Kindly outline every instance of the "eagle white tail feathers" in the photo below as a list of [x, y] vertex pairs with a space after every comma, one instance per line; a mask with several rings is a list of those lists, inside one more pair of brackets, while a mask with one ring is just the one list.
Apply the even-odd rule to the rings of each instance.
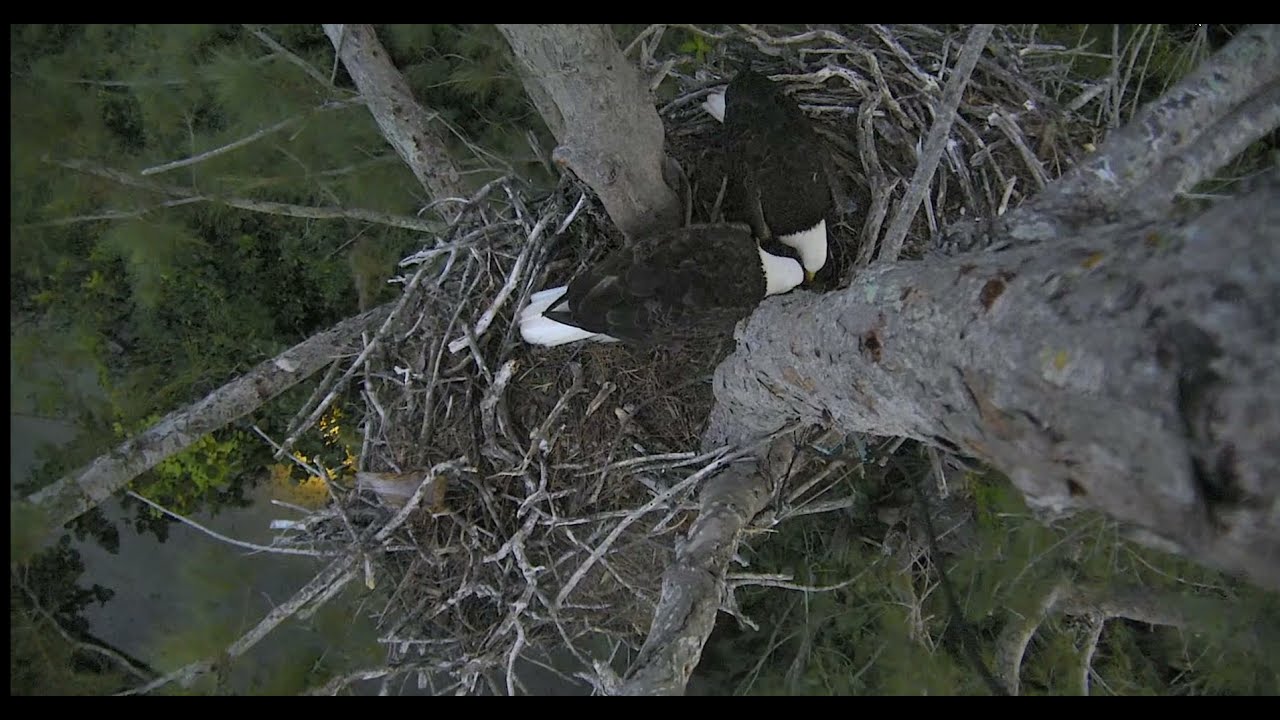
[[811, 275], [824, 268], [828, 254], [828, 241], [825, 218], [809, 229], [794, 234], [779, 236], [778, 241], [795, 249], [800, 258], [806, 272]]
[[710, 114], [718, 121], [723, 123], [725, 118], [726, 101], [724, 91], [710, 93], [700, 107]]
[[545, 312], [552, 308], [567, 292], [567, 285], [540, 291], [531, 295], [529, 303], [521, 312], [519, 318], [521, 334], [526, 343], [550, 347], [586, 340], [601, 342], [618, 342], [615, 338], [605, 335], [591, 332], [555, 321], [544, 316]]

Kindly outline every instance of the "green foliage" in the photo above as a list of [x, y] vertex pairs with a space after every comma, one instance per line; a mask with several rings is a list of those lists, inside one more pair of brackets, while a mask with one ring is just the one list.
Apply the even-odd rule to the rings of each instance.
[[386, 658], [376, 639], [376, 630], [359, 609], [359, 602], [365, 593], [357, 582], [324, 605], [310, 618], [290, 617], [273, 630], [269, 640], [256, 645], [237, 658], [227, 660], [223, 655], [228, 646], [255, 627], [267, 609], [257, 600], [257, 592], [244, 584], [244, 568], [213, 561], [216, 550], [197, 551], [174, 580], [192, 599], [183, 606], [183, 615], [172, 628], [163, 628], [153, 634], [148, 653], [159, 671], [168, 673], [198, 660], [222, 657], [221, 688], [214, 676], [204, 676], [192, 689], [166, 688], [162, 693], [207, 695], [217, 692], [241, 695], [270, 695], [295, 694], [322, 684], [336, 675], [375, 665]]
[[419, 100], [441, 114], [453, 131], [453, 155], [470, 173], [471, 182], [477, 186], [501, 172], [512, 172], [546, 188], [554, 181], [532, 151], [526, 133], [537, 127], [536, 143], [549, 148], [552, 139], [526, 97], [507, 44], [494, 25], [483, 24], [460, 25], [378, 25], [379, 36]]
[[99, 695], [114, 692], [128, 686], [128, 679], [99, 656], [78, 648], [62, 634], [84, 641], [91, 639], [83, 612], [92, 603], [105, 603], [113, 592], [96, 584], [89, 588], [80, 587], [76, 582], [85, 569], [79, 555], [71, 548], [69, 536], [63, 536], [58, 543], [37, 552], [26, 551], [16, 558], [11, 550], [10, 639], [11, 695]]
[[[353, 207], [412, 216], [430, 199], [387, 143], [364, 106], [331, 106], [356, 94], [341, 68], [334, 87], [311, 76], [292, 59], [308, 63], [327, 79], [334, 51], [319, 25], [262, 27], [292, 55], [277, 53], [240, 25], [11, 25], [10, 293], [14, 369], [41, 414], [75, 420], [84, 430], [69, 446], [39, 453], [49, 460], [34, 477], [17, 482], [23, 494], [71, 471], [171, 411], [195, 400], [323, 327], [395, 296], [396, 261], [422, 244], [419, 233], [350, 221], [315, 221], [233, 208], [219, 199], [232, 197], [308, 206]], [[378, 32], [419, 99], [448, 123], [447, 139], [474, 187], [503, 172], [546, 180], [525, 130], [538, 124], [511, 65], [506, 44], [491, 26], [384, 26]], [[251, 422], [278, 436], [311, 389], [298, 386], [260, 409], [243, 424], [215, 432], [134, 480], [133, 490], [183, 515], [243, 502], [244, 490], [272, 464], [269, 447], [247, 429]], [[370, 628], [351, 621], [352, 610], [336, 602], [307, 623], [289, 623], [300, 637], [295, 657], [271, 659], [252, 653], [234, 665], [232, 685], [243, 692], [289, 692], [322, 682], [335, 672], [381, 659]], [[79, 672], [86, 659], [28, 611], [11, 614], [14, 692], [107, 692], [119, 688], [119, 678]], [[218, 615], [216, 606], [244, 584], [227, 575], [204, 585], [209, 606], [196, 606], [188, 629], [160, 638], [155, 649], [165, 668], [218, 651], [247, 628], [245, 614]], [[208, 152], [285, 121], [291, 124], [242, 148], [144, 178], [180, 193], [157, 192], [60, 165], [73, 161], [141, 177], [142, 170]], [[19, 504], [11, 506], [11, 561], [35, 563], [45, 519]], [[357, 428], [344, 421], [332, 438], [304, 437], [296, 450], [338, 468]], [[120, 536], [96, 509], [71, 524], [73, 532], [115, 550]], [[136, 510], [135, 526], [165, 539], [170, 521], [138, 501], [124, 500]], [[51, 596], [72, 626], [87, 597], [63, 583]]]
[[[411, 172], [395, 157], [364, 107], [318, 110], [323, 103], [352, 96], [340, 72], [337, 89], [315, 79], [238, 25], [27, 26], [12, 26], [11, 309], [27, 330], [14, 339], [24, 374], [54, 353], [98, 376], [111, 407], [106, 418], [129, 425], [194, 399], [323, 326], [394, 295], [384, 281], [397, 271], [395, 261], [421, 242], [414, 232], [344, 221], [316, 222], [238, 210], [213, 201], [160, 206], [173, 198], [59, 166], [49, 160], [78, 160], [131, 172], [220, 147], [287, 119], [296, 123], [250, 145], [150, 179], [205, 195], [222, 194], [314, 206], [347, 206], [412, 215], [425, 201]], [[510, 166], [519, 172], [537, 170], [525, 133], [533, 117], [501, 36], [490, 26], [411, 26], [380, 27], [380, 34], [420, 100], [451, 119], [453, 151], [477, 172], [467, 175], [476, 185]], [[318, 24], [263, 27], [299, 59], [327, 76], [334, 52]], [[82, 410], [87, 398], [70, 396], [51, 378], [40, 392], [41, 407], [59, 416]], [[71, 220], [112, 213], [135, 214], [118, 220]]]
[[689, 39], [682, 43], [679, 48], [681, 52], [693, 54], [696, 62], [700, 63], [704, 62], [707, 54], [713, 47], [704, 36], [694, 33], [690, 33]]
[[48, 535], [50, 529], [51, 521], [43, 509], [20, 498], [11, 500], [10, 511], [10, 543], [11, 563], [20, 564], [31, 562], [40, 551], [43, 541]]
[[[855, 579], [840, 590], [807, 593], [764, 587], [739, 588], [735, 595], [744, 616], [759, 624], [759, 632], [724, 619], [708, 644], [690, 690], [699, 693], [828, 695], [985, 694], [989, 691], [962, 648], [973, 641], [988, 667], [994, 667], [997, 636], [1010, 614], [1029, 615], [1052, 586], [1065, 578], [1075, 587], [1137, 588], [1158, 598], [1163, 609], [1188, 618], [1185, 630], [1118, 618], [1107, 621], [1092, 663], [1092, 694], [1273, 694], [1280, 685], [1280, 598], [1181, 559], [1124, 541], [1114, 523], [1095, 516], [1083, 516], [1047, 527], [1032, 517], [1012, 483], [995, 474], [969, 475], [951, 489], [967, 497], [970, 540], [963, 542], [964, 551], [921, 562], [905, 562], [903, 531], [922, 533], [915, 509], [876, 520], [876, 507], [904, 509], [906, 472], [927, 473], [909, 444], [886, 469], [855, 479], [869, 505], [857, 505], [847, 517], [824, 515], [789, 521], [747, 555], [754, 573], [791, 572], [799, 585], [822, 586]], [[1054, 613], [1038, 629], [1023, 659], [1021, 694], [1039, 695], [1077, 694], [1088, 629], [1086, 619]], [[966, 637], [947, 605], [937, 575], [939, 563], [955, 588], [964, 618], [975, 634]]]

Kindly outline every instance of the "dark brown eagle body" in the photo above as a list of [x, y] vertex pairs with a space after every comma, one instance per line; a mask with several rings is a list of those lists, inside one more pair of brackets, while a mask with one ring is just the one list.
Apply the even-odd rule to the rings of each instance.
[[571, 281], [565, 294], [569, 309], [558, 310], [559, 303], [544, 313], [547, 318], [595, 333], [630, 342], [656, 342], [728, 328], [751, 313], [767, 293], [758, 246], [748, 227], [732, 223], [690, 227], [646, 236], [621, 249]]

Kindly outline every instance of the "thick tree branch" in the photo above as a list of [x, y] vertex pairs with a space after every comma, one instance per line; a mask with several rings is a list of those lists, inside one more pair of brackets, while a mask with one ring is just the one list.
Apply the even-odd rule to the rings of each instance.
[[794, 452], [794, 442], [790, 435], [784, 435], [773, 442], [762, 462], [757, 451], [750, 454], [749, 461], [731, 465], [707, 483], [700, 494], [698, 517], [663, 576], [661, 597], [646, 641], [620, 693], [630, 695], [661, 695], [682, 694], [713, 628], [725, 594], [725, 572], [737, 549], [741, 533], [764, 508], [771, 496], [768, 478], [785, 476]]
[[1280, 126], [1280, 78], [1273, 81], [1257, 96], [1238, 107], [1217, 123], [1180, 154], [1169, 159], [1153, 173], [1149, 181], [1128, 194], [1125, 200], [1127, 205], [1155, 214], [1166, 212], [1176, 199], [1235, 158], [1252, 143]]
[[762, 431], [796, 416], [815, 422], [830, 418], [849, 431], [906, 436], [978, 456], [1007, 473], [1033, 506], [1058, 513], [1081, 507], [1095, 508], [1171, 543], [1201, 561], [1280, 589], [1280, 444], [1280, 251], [1280, 182], [1271, 177], [1263, 186], [1187, 222], [1103, 224], [1056, 238], [1046, 245], [958, 258], [869, 268], [848, 289], [820, 296], [798, 293], [766, 301], [739, 331], [737, 351], [715, 372], [716, 412], [749, 431]]
[[29, 496], [28, 500], [46, 513], [54, 528], [60, 527], [110, 497], [136, 477], [165, 459], [187, 448], [202, 436], [248, 414], [329, 363], [338, 355], [349, 351], [359, 341], [360, 333], [384, 319], [391, 312], [392, 304], [386, 304], [347, 320], [302, 342], [220, 388], [196, 403], [171, 413], [147, 430], [123, 443], [108, 453]]
[[[445, 138], [433, 125], [435, 114], [428, 111], [417, 102], [403, 76], [394, 66], [370, 25], [340, 24], [324, 24], [324, 29], [386, 139], [410, 168], [433, 200], [470, 194], [462, 183], [459, 169], [448, 154]], [[453, 210], [441, 210], [447, 214]]]
[[1111, 133], [1096, 153], [1092, 153], [1032, 201], [991, 222], [989, 229], [982, 220], [954, 224], [942, 248], [963, 250], [991, 245], [1035, 243], [1070, 231], [1071, 226], [1127, 209], [1157, 218], [1175, 198], [1176, 194], [1215, 174], [1242, 149], [1275, 128], [1275, 83], [1280, 80], [1280, 25], [1262, 25], [1248, 28], [1154, 101], [1143, 107], [1131, 123]]
[[1166, 596], [1141, 587], [1133, 586], [1118, 586], [1110, 587], [1089, 586], [1073, 588], [1069, 593], [1064, 594], [1058, 607], [1060, 611], [1070, 615], [1097, 615], [1108, 619], [1121, 618], [1149, 624], [1185, 628], [1192, 624], [1185, 606], [1188, 600], [1181, 596]]
[[[1119, 209], [1128, 194], [1144, 185], [1161, 166], [1216, 129], [1217, 123], [1234, 109], [1264, 92], [1266, 87], [1280, 79], [1280, 25], [1259, 25], [1242, 32], [1220, 51], [1196, 68], [1158, 100], [1143, 107], [1132, 122], [1110, 134], [1098, 153], [1085, 159], [1053, 185], [1037, 202], [1066, 211], [1073, 217], [1083, 218]], [[1208, 176], [1218, 168], [1206, 168]]]
[[681, 205], [674, 191], [664, 182], [664, 129], [638, 70], [623, 55], [607, 25], [497, 25], [513, 50], [527, 92], [559, 144], [555, 154], [557, 161], [566, 165], [597, 193], [615, 224], [628, 238], [678, 226]]

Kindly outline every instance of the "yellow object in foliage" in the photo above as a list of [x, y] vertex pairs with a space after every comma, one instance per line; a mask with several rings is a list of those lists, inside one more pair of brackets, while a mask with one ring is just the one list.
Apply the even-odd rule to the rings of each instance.
[[322, 507], [329, 499], [328, 490], [324, 481], [319, 477], [308, 476], [300, 481], [295, 481], [293, 477], [292, 466], [283, 464], [270, 465], [270, 477], [272, 497], [311, 509]]

